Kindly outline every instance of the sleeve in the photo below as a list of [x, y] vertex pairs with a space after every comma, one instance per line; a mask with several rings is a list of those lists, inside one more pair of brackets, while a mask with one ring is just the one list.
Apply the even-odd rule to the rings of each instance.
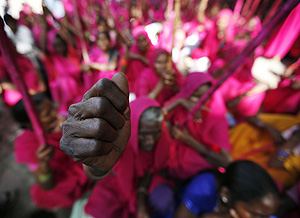
[[197, 176], [190, 182], [186, 188], [185, 192], [183, 196], [183, 201], [185, 205], [194, 215], [199, 216], [203, 214], [204, 213], [213, 211], [214, 207], [216, 206], [217, 196], [215, 179], [213, 174], [209, 173], [205, 173]]

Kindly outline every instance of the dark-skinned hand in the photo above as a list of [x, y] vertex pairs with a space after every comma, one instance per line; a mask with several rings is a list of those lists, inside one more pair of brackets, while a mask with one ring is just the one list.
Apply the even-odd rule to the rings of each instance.
[[71, 157], [77, 162], [81, 162], [94, 171], [93, 175], [100, 175], [110, 170], [116, 163], [125, 149], [130, 136], [131, 125], [130, 120], [130, 111], [128, 98], [129, 96], [129, 89], [127, 79], [123, 73], [117, 73], [111, 80], [107, 79], [101, 79], [89, 90], [85, 94], [81, 102], [70, 106], [68, 119], [63, 124], [63, 135], [60, 142], [60, 147], [67, 155]]

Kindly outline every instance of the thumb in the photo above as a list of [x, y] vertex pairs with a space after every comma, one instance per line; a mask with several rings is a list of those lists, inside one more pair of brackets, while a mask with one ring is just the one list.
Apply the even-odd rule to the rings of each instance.
[[120, 156], [125, 149], [127, 144], [130, 137], [131, 131], [130, 111], [129, 102], [129, 87], [128, 82], [126, 77], [123, 73], [119, 72], [120, 73], [115, 74], [111, 80], [112, 81], [116, 84], [121, 91], [126, 95], [128, 101], [128, 105], [123, 114], [125, 118], [125, 123], [123, 127], [119, 130], [119, 133], [117, 138], [114, 143], [114, 148], [120, 151], [121, 151]]

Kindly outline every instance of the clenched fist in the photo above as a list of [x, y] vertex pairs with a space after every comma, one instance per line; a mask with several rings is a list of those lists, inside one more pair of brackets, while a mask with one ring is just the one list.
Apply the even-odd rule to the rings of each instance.
[[107, 173], [116, 163], [125, 149], [130, 136], [131, 125], [130, 122], [130, 111], [128, 98], [129, 94], [128, 81], [123, 73], [117, 73], [111, 80], [107, 79], [101, 79], [89, 90], [85, 94], [81, 102], [70, 106], [68, 119], [63, 124], [63, 135], [60, 141], [60, 147], [68, 156], [72, 157], [75, 161], [83, 163], [88, 176], [94, 179], [99, 178]]

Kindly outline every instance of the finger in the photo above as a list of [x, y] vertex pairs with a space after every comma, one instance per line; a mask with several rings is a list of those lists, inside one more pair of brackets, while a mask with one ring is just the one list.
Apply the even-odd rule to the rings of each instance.
[[103, 97], [95, 97], [88, 99], [85, 101], [70, 106], [69, 111], [76, 118], [74, 119], [80, 120], [92, 118], [101, 118], [107, 121], [114, 129], [118, 129], [122, 128], [125, 122], [123, 115], [118, 112], [114, 107], [109, 100]]
[[115, 74], [112, 79], [111, 82], [112, 80], [125, 95], [127, 100], [127, 108], [126, 106], [125, 111], [122, 111], [124, 115], [126, 120], [129, 120], [130, 118], [129, 98], [129, 87], [128, 82], [126, 77], [123, 73], [119, 72], [120, 73]]
[[95, 118], [90, 118], [92, 119], [88, 119], [77, 121], [75, 127], [74, 122], [68, 122], [68, 121], [63, 124], [63, 131], [68, 135], [75, 138], [93, 138], [104, 141], [108, 142], [112, 142], [116, 140], [118, 133], [114, 128], [110, 126], [108, 122], [103, 119]]
[[[99, 96], [105, 97], [109, 100], [120, 113], [124, 112], [128, 106], [128, 102], [129, 90], [127, 80], [124, 74], [120, 73], [117, 73], [113, 78], [112, 80], [111, 80], [104, 78], [98, 81], [91, 89], [87, 91], [83, 97], [83, 101], [85, 101], [90, 98], [95, 97], [101, 97]], [[120, 88], [119, 86], [115, 84], [114, 80], [115, 80], [120, 84]]]
[[113, 144], [108, 142], [103, 141], [91, 138], [75, 138], [71, 141], [66, 138], [68, 137], [62, 137], [60, 141], [60, 146], [61, 150], [65, 152], [68, 156], [72, 157], [76, 162], [82, 162], [85, 158], [92, 157], [96, 157], [105, 155], [109, 154], [112, 150], [113, 148]]

